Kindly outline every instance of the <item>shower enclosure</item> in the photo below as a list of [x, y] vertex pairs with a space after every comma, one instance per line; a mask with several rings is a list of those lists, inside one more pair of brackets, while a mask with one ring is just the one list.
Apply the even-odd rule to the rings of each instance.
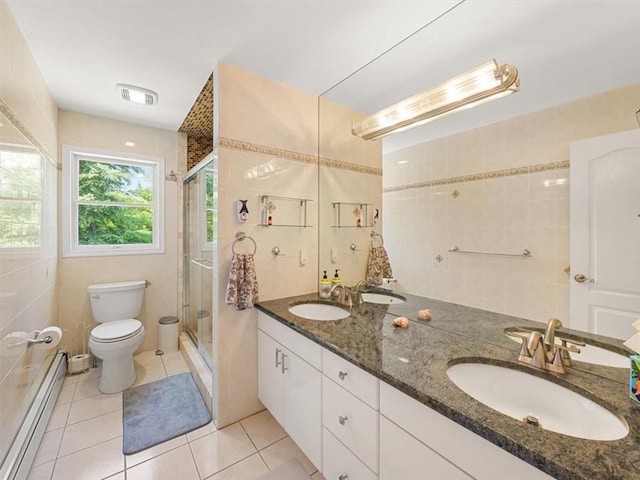
[[183, 307], [184, 328], [196, 345], [201, 357], [213, 371], [213, 333], [212, 324], [213, 282], [216, 228], [217, 180], [217, 173], [214, 168], [213, 152], [188, 172], [184, 179], [184, 222]]

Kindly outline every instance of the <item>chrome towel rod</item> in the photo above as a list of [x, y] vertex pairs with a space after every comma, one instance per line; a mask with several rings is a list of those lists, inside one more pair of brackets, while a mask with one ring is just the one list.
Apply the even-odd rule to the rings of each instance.
[[524, 257], [531, 258], [531, 251], [527, 249], [523, 249], [520, 253], [504, 253], [482, 252], [460, 250], [457, 245], [447, 251], [457, 253], [473, 254], [480, 255], [502, 256], [513, 257]]

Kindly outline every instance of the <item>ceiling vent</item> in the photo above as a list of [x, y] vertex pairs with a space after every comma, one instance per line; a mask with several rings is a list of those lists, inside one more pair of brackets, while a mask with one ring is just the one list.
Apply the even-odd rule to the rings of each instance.
[[156, 92], [140, 87], [124, 84], [117, 84], [116, 87], [119, 95], [124, 101], [145, 105], [155, 105], [158, 101], [158, 96]]

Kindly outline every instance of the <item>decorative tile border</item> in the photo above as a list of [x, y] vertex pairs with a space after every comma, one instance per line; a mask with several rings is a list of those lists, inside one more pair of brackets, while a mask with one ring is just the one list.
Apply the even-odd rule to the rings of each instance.
[[280, 158], [299, 162], [307, 164], [317, 165], [345, 170], [361, 173], [376, 175], [382, 175], [382, 168], [377, 168], [336, 160], [324, 158], [318, 158], [318, 156], [291, 151], [232, 139], [221, 137], [218, 140], [218, 146], [234, 150], [257, 153], [273, 156]]
[[407, 190], [411, 189], [431, 187], [441, 185], [459, 183], [519, 175], [535, 173], [541, 171], [563, 169], [569, 168], [571, 162], [567, 161], [563, 161], [515, 168], [453, 177], [444, 178], [394, 186], [383, 188], [383, 193]]
[[347, 162], [325, 158], [320, 158], [320, 166], [339, 169], [346, 170], [354, 172], [382, 176], [383, 169], [364, 165], [354, 164]]
[[4, 101], [0, 98], [0, 114], [4, 115], [12, 125], [15, 128], [48, 160], [58, 169], [58, 166], [54, 156], [50, 153], [31, 131], [19, 118]]

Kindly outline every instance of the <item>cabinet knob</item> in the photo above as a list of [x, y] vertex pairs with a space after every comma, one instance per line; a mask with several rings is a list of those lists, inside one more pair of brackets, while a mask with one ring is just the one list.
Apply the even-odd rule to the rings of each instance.
[[345, 416], [339, 416], [338, 420], [341, 425], [345, 425], [347, 420], [347, 417]]
[[344, 380], [347, 376], [348, 375], [347, 372], [340, 371], [338, 375], [340, 379], [340, 380]]
[[348, 478], [349, 478], [347, 474], [341, 474], [338, 478], [338, 480], [348, 480]]

